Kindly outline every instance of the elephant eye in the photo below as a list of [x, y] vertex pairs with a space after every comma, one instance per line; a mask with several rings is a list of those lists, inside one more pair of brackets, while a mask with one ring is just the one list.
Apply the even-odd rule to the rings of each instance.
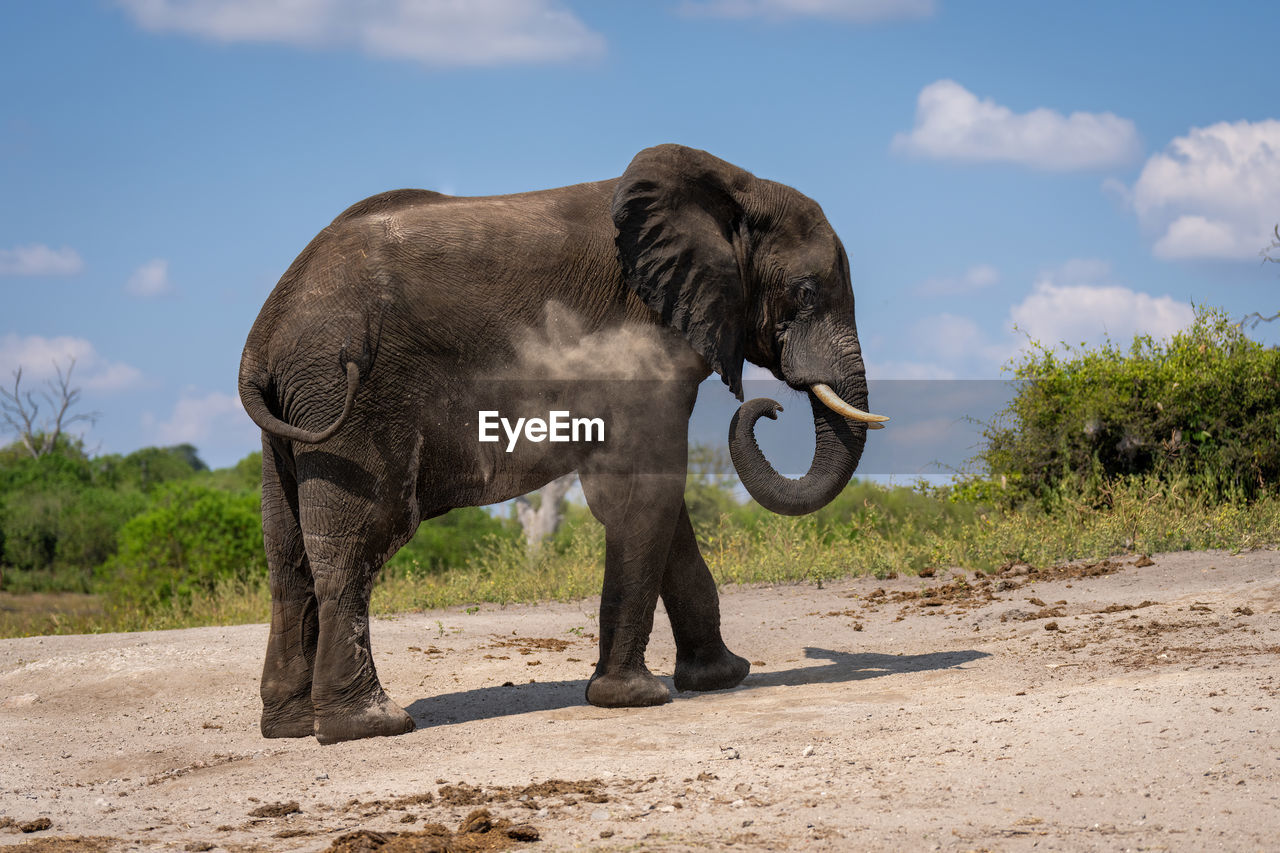
[[796, 282], [793, 287], [794, 300], [798, 309], [803, 310], [810, 309], [816, 304], [818, 296], [817, 282], [810, 278], [804, 278]]

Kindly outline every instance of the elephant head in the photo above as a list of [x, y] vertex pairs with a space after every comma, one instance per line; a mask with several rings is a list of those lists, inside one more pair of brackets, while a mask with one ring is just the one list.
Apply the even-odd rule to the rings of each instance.
[[790, 187], [759, 178], [705, 152], [676, 145], [662, 145], [639, 152], [617, 184], [612, 207], [618, 253], [627, 285], [668, 325], [679, 331], [741, 401], [743, 359], [768, 369], [790, 386], [810, 395], [817, 446], [809, 472], [797, 481], [781, 476], [758, 449], [753, 426], [760, 416], [775, 418], [780, 406], [772, 400], [754, 399], [740, 407], [730, 428], [730, 451], [737, 473], [751, 495], [772, 512], [797, 515], [814, 511], [831, 501], [846, 486], [861, 456], [868, 424], [888, 419], [867, 413], [867, 384], [855, 322], [849, 264], [844, 249], [818, 204]]

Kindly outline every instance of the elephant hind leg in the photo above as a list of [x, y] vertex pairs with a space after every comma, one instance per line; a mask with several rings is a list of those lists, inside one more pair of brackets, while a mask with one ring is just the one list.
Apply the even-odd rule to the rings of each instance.
[[305, 737], [313, 735], [314, 719], [311, 692], [318, 631], [316, 598], [298, 517], [297, 485], [283, 452], [264, 434], [262, 516], [272, 600], [271, 625], [260, 690], [263, 706], [260, 731], [267, 738]]
[[677, 649], [674, 683], [678, 691], [707, 691], [729, 689], [742, 683], [750, 669], [750, 662], [728, 650], [721, 637], [718, 592], [713, 578], [700, 553], [686, 506], [682, 504], [672, 541], [662, 584], [662, 599], [670, 620]]
[[[303, 539], [314, 579], [318, 632], [310, 697], [314, 710], [314, 735], [321, 744], [407, 733], [416, 727], [411, 717], [388, 697], [380, 682], [371, 651], [369, 604], [374, 582], [386, 558], [413, 535], [416, 519], [408, 517], [410, 500], [385, 499], [373, 500], [353, 496], [321, 475], [308, 478], [302, 472], [305, 463], [300, 464]], [[378, 478], [384, 481], [397, 479], [388, 475]]]

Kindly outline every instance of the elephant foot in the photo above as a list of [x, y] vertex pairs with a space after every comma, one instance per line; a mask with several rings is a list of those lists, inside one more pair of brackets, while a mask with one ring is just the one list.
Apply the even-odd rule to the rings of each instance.
[[417, 726], [407, 713], [383, 694], [367, 707], [353, 712], [341, 711], [317, 712], [314, 723], [314, 734], [319, 743], [325, 745], [364, 738], [405, 734], [414, 730]]
[[310, 737], [314, 732], [314, 711], [309, 694], [279, 702], [264, 703], [260, 726], [262, 735], [267, 738], [289, 738]]
[[674, 674], [674, 683], [678, 691], [696, 691], [703, 692], [733, 688], [742, 682], [750, 670], [750, 664], [746, 659], [734, 654], [721, 644], [713, 653], [692, 655], [686, 658], [678, 658]]
[[602, 707], [644, 707], [664, 704], [671, 701], [670, 691], [663, 683], [646, 670], [621, 674], [604, 674], [593, 677], [587, 687], [586, 698], [590, 704]]

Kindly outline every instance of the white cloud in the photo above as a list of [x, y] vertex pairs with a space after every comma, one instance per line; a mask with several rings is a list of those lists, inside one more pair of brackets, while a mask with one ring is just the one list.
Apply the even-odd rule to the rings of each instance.
[[11, 387], [13, 372], [21, 366], [23, 370], [23, 387], [29, 390], [56, 376], [55, 364], [65, 371], [74, 358], [75, 364], [71, 385], [92, 392], [111, 392], [125, 390], [138, 386], [143, 378], [141, 372], [128, 364], [110, 361], [100, 355], [89, 340], [70, 336], [46, 337], [37, 335], [21, 336], [11, 333], [0, 337], [0, 381]]
[[1099, 344], [1107, 337], [1124, 347], [1138, 334], [1148, 334], [1156, 338], [1166, 338], [1191, 324], [1195, 318], [1192, 306], [1166, 295], [1156, 297], [1108, 282], [1109, 267], [1101, 261], [1076, 260], [1057, 270], [1042, 273], [1025, 299], [1010, 309], [1010, 321], [1033, 340], [1052, 348], [1063, 341], [1073, 346], [1082, 343]]
[[841, 20], [863, 23], [897, 19], [925, 18], [933, 14], [936, 7], [934, 0], [688, 0], [681, 9], [688, 14], [733, 18], [761, 17], [774, 19], [803, 17]]
[[1192, 128], [1187, 135], [1173, 139], [1163, 151], [1149, 157], [1129, 197], [1142, 226], [1156, 237], [1152, 253], [1163, 259], [1207, 258], [1228, 259], [1253, 259], [1268, 244], [1274, 224], [1280, 217], [1280, 121], [1272, 119], [1258, 122], [1223, 122], [1202, 128]]
[[999, 377], [999, 369], [1016, 351], [1016, 343], [1010, 338], [1002, 340], [993, 339], [970, 317], [949, 313], [943, 313], [919, 318], [908, 326], [898, 345], [911, 347], [910, 358], [906, 360], [869, 361], [867, 368], [869, 376], [876, 379], [950, 379]]
[[142, 298], [152, 298], [164, 295], [172, 292], [173, 288], [168, 276], [168, 261], [163, 259], [153, 259], [136, 269], [127, 281], [125, 289], [129, 294]]
[[1047, 170], [1096, 169], [1124, 164], [1138, 157], [1141, 146], [1134, 122], [1109, 113], [1074, 112], [1068, 116], [1043, 107], [1019, 114], [989, 99], [980, 99], [955, 81], [943, 79], [926, 86], [918, 95], [915, 125], [911, 132], [895, 134], [892, 143], [893, 150], [929, 158], [975, 162], [1006, 162]]
[[198, 444], [210, 438], [224, 438], [229, 434], [237, 434], [242, 441], [250, 440], [260, 432], [246, 416], [238, 396], [215, 391], [198, 396], [190, 388], [181, 395], [168, 421], [159, 421], [149, 413], [143, 415], [143, 424], [162, 446], [185, 443]]
[[1094, 259], [1073, 259], [1059, 267], [1039, 273], [1029, 293], [1011, 308], [998, 333], [988, 333], [971, 317], [948, 313], [925, 316], [911, 324], [901, 342], [911, 348], [909, 360], [869, 362], [867, 374], [877, 379], [920, 379], [999, 378], [1003, 366], [1030, 349], [1032, 340], [1055, 349], [1063, 341], [1074, 346], [1084, 342], [1095, 347], [1108, 338], [1125, 348], [1136, 334], [1146, 334], [1165, 339], [1194, 321], [1193, 306], [1166, 295], [1152, 296], [1114, 283], [1109, 263]]
[[934, 277], [925, 280], [918, 288], [921, 293], [939, 295], [969, 293], [989, 287], [999, 282], [1000, 276], [998, 269], [988, 264], [978, 264], [969, 268], [959, 277], [950, 276]]
[[565, 61], [600, 56], [604, 51], [604, 38], [589, 28], [557, 0], [283, 0], [117, 0], [127, 13], [143, 28], [155, 32], [178, 32], [220, 42], [273, 42], [312, 47], [354, 47], [376, 57], [413, 60], [429, 65], [474, 66]]
[[10, 249], [0, 249], [0, 276], [50, 276], [73, 275], [82, 271], [84, 267], [83, 260], [73, 248], [65, 247], [56, 250], [41, 244], [34, 244]]

